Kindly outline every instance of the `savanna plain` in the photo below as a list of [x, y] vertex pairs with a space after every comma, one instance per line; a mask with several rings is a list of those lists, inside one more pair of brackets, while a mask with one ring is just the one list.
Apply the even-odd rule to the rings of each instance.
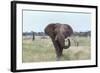
[[[23, 43], [22, 52], [22, 62], [26, 63], [33, 62], [43, 62], [56, 61], [56, 58], [55, 49], [51, 40], [48, 36], [45, 36], [45, 38], [42, 38], [42, 36], [35, 36], [35, 38], [36, 39], [32, 40], [32, 37], [23, 36], [23, 38], [22, 45]], [[78, 60], [86, 60], [91, 59], [91, 41], [90, 37], [85, 37], [83, 36], [79, 37], [81, 36], [77, 36], [73, 38], [78, 42], [78, 46], [75, 45], [75, 41], [72, 40], [73, 37], [70, 37], [71, 41], [71, 45], [70, 48], [66, 49], [63, 50], [63, 55], [61, 59], [61, 61], [65, 61]], [[67, 40], [66, 43], [67, 45]]]

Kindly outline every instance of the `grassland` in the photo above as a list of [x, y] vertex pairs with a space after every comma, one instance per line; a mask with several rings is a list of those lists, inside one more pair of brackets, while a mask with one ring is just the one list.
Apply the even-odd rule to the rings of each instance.
[[[41, 37], [34, 37], [37, 39], [33, 40], [30, 38], [23, 37], [23, 46], [22, 51], [23, 49], [22, 54], [22, 60], [24, 63], [29, 62], [39, 62], [52, 61], [56, 61], [56, 56], [54, 47], [50, 38], [48, 36], [47, 39], [41, 39]], [[75, 44], [73, 40], [71, 40], [71, 47], [68, 49], [64, 49], [63, 52], [63, 56], [61, 60], [63, 61], [66, 60], [66, 61], [69, 60], [67, 61], [74, 60], [86, 60], [92, 58], [90, 57], [91, 55], [90, 50], [91, 52], [90, 42], [91, 42], [89, 37], [75, 37], [75, 39], [79, 42], [79, 46], [77, 46], [79, 47], [75, 46]]]

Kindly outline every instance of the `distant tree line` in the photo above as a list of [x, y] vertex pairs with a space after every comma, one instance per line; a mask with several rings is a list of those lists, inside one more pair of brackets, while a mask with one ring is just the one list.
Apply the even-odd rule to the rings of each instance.
[[83, 37], [91, 36], [91, 31], [86, 31], [88, 32], [74, 32], [73, 35], [76, 36], [85, 36]]
[[43, 32], [23, 32], [23, 35], [26, 36], [30, 36], [34, 34], [36, 36], [45, 36], [47, 35]]
[[[34, 36], [46, 36], [48, 35], [43, 32], [23, 32], [23, 36], [33, 36], [34, 39]], [[73, 36], [83, 36], [88, 37], [86, 36], [91, 36], [91, 31], [87, 31], [85, 32], [75, 32], [74, 31]]]

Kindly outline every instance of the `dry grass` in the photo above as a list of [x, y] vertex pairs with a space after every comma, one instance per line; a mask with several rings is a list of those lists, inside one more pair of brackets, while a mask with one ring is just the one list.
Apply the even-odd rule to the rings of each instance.
[[[25, 62], [36, 62], [51, 61], [56, 61], [56, 59], [55, 50], [51, 41], [50, 38], [46, 39], [40, 39], [40, 37], [36, 37], [36, 38], [33, 42], [31, 38], [25, 39], [25, 36], [23, 40], [23, 44], [22, 59], [23, 57], [22, 61]], [[90, 44], [90, 38], [82, 37], [78, 37], [79, 46], [78, 47], [76, 46], [75, 45], [73, 41], [71, 41], [72, 45], [69, 49], [65, 49], [63, 50], [63, 54], [62, 61], [65, 60], [83, 60], [90, 59], [91, 54], [90, 51], [91, 51]]]

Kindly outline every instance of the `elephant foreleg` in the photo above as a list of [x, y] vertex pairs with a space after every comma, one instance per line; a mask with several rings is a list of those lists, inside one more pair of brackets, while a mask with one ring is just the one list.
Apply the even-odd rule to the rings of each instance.
[[56, 51], [56, 55], [57, 53], [56, 59], [57, 61], [61, 60], [62, 54], [63, 49], [55, 49]]
[[56, 53], [56, 57], [57, 59], [55, 60], [59, 61], [61, 59], [63, 48], [61, 48], [58, 42], [54, 40], [52, 40], [55, 48]]

